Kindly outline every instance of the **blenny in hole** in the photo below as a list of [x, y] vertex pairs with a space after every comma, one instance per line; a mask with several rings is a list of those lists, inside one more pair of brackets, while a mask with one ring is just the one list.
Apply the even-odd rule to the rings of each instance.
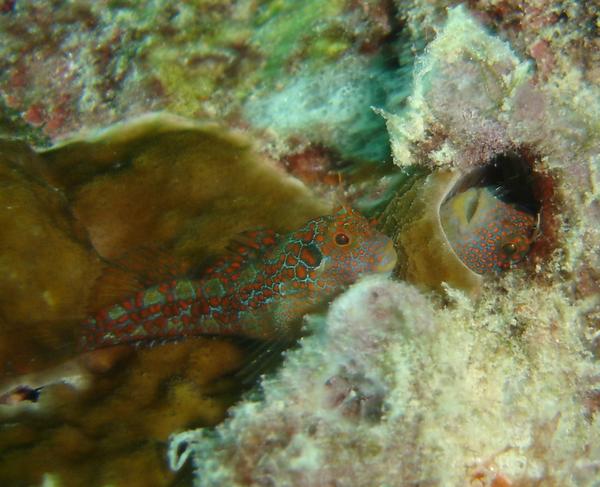
[[492, 273], [511, 268], [525, 259], [537, 235], [536, 229], [537, 223], [534, 213], [514, 203], [504, 200], [501, 193], [492, 186], [470, 188], [454, 196], [444, 203], [440, 210], [440, 217], [444, 231], [454, 251], [467, 267], [478, 274]]

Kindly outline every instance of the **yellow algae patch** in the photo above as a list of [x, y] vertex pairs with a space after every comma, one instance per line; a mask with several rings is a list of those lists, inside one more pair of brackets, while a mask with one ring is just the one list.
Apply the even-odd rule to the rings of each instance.
[[474, 295], [478, 292], [481, 285], [482, 278], [467, 267], [454, 252], [442, 227], [439, 211], [441, 205], [460, 177], [460, 172], [440, 171], [415, 180], [407, 190], [397, 195], [386, 209], [382, 218], [382, 227], [393, 239], [399, 258], [395, 272], [398, 277], [426, 289], [442, 290], [444, 282]]

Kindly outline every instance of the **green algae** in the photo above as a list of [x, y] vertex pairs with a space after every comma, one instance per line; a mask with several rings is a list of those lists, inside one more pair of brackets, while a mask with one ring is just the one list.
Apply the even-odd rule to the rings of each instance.
[[41, 147], [50, 145], [50, 140], [48, 136], [43, 133], [41, 129], [25, 122], [22, 118], [22, 114], [18, 110], [8, 107], [0, 97], [0, 137], [5, 138], [13, 138], [18, 134], [19, 139], [36, 146]]
[[306, 59], [313, 69], [337, 58], [352, 46], [350, 35], [345, 34], [343, 26], [339, 20], [350, 2], [343, 0], [335, 0], [324, 2], [317, 0], [308, 0], [300, 3], [281, 0], [266, 1], [258, 10], [253, 22], [254, 28], [250, 41], [253, 46], [265, 53], [265, 62], [261, 70], [260, 80], [267, 83], [279, 80], [301, 59]]
[[[344, 85], [344, 76], [360, 100], [366, 99], [360, 119], [345, 138], [343, 130], [337, 130], [325, 141], [343, 157], [373, 160], [386, 159], [385, 131], [381, 122], [368, 106], [384, 107], [387, 94], [382, 94], [381, 75], [392, 68], [376, 60], [393, 29], [393, 6], [374, 0], [358, 3], [349, 0], [292, 2], [287, 0], [195, 1], [174, 4], [163, 0], [148, 3], [117, 1], [85, 6], [62, 3], [53, 6], [20, 4], [8, 17], [0, 17], [0, 29], [6, 32], [8, 42], [0, 48], [0, 93], [14, 110], [14, 116], [35, 125], [10, 125], [16, 135], [28, 136], [32, 130], [56, 140], [84, 128], [104, 126], [120, 119], [159, 109], [185, 116], [215, 120], [237, 125], [248, 123], [240, 117], [248, 100], [262, 97], [308, 79], [318, 82], [320, 72], [346, 58], [353, 58], [362, 78], [359, 84], [351, 70], [339, 72], [337, 86]], [[301, 124], [284, 135], [319, 145], [314, 129]], [[361, 141], [377, 132], [379, 150], [357, 151], [362, 142], [348, 144], [364, 124]], [[320, 102], [330, 109], [324, 122], [330, 125], [338, 122], [336, 103], [330, 104], [322, 96]], [[61, 52], [71, 53], [67, 62]], [[301, 112], [301, 100], [294, 100]], [[395, 52], [385, 54], [393, 60]]]
[[347, 57], [313, 72], [309, 70], [285, 78], [284, 88], [278, 90], [264, 89], [257, 93], [245, 103], [243, 113], [255, 127], [268, 130], [284, 140], [300, 135], [311, 141], [336, 150], [342, 158], [361, 161], [382, 161], [389, 158], [389, 145], [384, 121], [371, 107], [386, 107], [387, 93], [384, 84], [387, 77], [393, 75], [385, 69], [380, 58], [365, 60]]
[[[149, 65], [167, 93], [169, 110], [184, 115], [196, 115], [218, 109], [229, 112], [235, 109], [236, 102], [245, 99], [258, 87], [273, 87], [285, 81], [292, 72], [313, 73], [339, 58], [353, 48], [355, 41], [351, 20], [343, 21], [350, 4], [348, 0], [325, 2], [311, 0], [300, 3], [275, 0], [266, 2], [247, 1], [218, 3], [198, 2], [192, 5], [204, 15], [194, 15], [189, 6], [178, 14], [177, 30], [167, 44], [162, 36], [150, 34], [140, 47], [148, 53]], [[147, 15], [148, 22], [154, 15]]]

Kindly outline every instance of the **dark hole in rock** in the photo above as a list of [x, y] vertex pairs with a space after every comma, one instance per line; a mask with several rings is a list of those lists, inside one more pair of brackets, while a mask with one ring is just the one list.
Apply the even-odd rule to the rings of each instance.
[[[459, 193], [463, 192], [472, 187], [485, 187], [494, 188], [494, 193], [505, 202], [519, 207], [533, 214], [539, 213], [541, 206], [534, 193], [534, 175], [532, 169], [532, 158], [527, 150], [513, 151], [497, 155], [487, 164], [473, 171], [463, 178], [448, 196], [446, 200]], [[471, 217], [476, 208], [471, 208]]]
[[177, 447], [176, 453], [178, 457], [180, 457], [185, 453], [189, 446], [187, 442], [182, 442], [178, 444]]

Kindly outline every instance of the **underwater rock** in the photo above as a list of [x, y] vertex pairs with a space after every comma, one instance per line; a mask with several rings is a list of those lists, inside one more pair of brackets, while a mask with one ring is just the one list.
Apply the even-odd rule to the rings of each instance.
[[[285, 366], [277, 376], [265, 379], [263, 386], [266, 396], [264, 400], [249, 400], [234, 408], [234, 416], [213, 431], [197, 430], [176, 435], [171, 441], [169, 457], [172, 468], [180, 468], [190, 456], [196, 472], [196, 486], [285, 484], [302, 486], [325, 485], [336, 482], [342, 485], [386, 484], [395, 479], [390, 485], [403, 485], [407, 478], [416, 479], [406, 469], [409, 463], [386, 440], [390, 438], [407, 441], [408, 430], [388, 429], [394, 422], [390, 413], [396, 398], [389, 396], [399, 379], [404, 387], [413, 387], [394, 373], [394, 362], [404, 360], [407, 352], [414, 356], [418, 346], [411, 352], [390, 342], [389, 337], [399, 334], [406, 338], [430, 336], [435, 330], [429, 301], [410, 285], [394, 282], [381, 277], [367, 277], [352, 287], [332, 305], [325, 329], [317, 321], [311, 325], [321, 332], [302, 340], [302, 349], [288, 352]], [[380, 326], [372, 326], [372, 317], [376, 315]]]
[[505, 121], [517, 88], [527, 83], [531, 77], [529, 65], [518, 58], [506, 43], [489, 35], [468, 13], [465, 7], [459, 6], [448, 11], [448, 21], [415, 64], [413, 92], [409, 98], [407, 108], [400, 114], [383, 113], [387, 121], [394, 159], [398, 165], [427, 164], [433, 167], [457, 167], [465, 171], [475, 166], [485, 164], [496, 154], [501, 153], [512, 147]]
[[[573, 69], [590, 84], [598, 83], [599, 78], [600, 40], [597, 35], [597, 7], [594, 2], [573, 2], [565, 3], [559, 0], [541, 0], [524, 4], [512, 1], [484, 0], [472, 0], [468, 4], [470, 14], [511, 45], [512, 49], [523, 58], [531, 58], [536, 65], [537, 77], [544, 81], [555, 82], [573, 74]], [[403, 9], [407, 26], [415, 38], [432, 39], [443, 24], [449, 9], [457, 4], [452, 0], [439, 0], [435, 2], [413, 2], [410, 8]]]
[[233, 119], [239, 124], [239, 112], [244, 99], [259, 87], [276, 88], [288, 74], [303, 71], [316, 72], [348, 53], [367, 58], [392, 31], [392, 5], [380, 0], [366, 0], [358, 3], [350, 0], [307, 0], [301, 3], [290, 1], [229, 0], [174, 3], [164, 0], [145, 5], [133, 3], [74, 4], [55, 1], [36, 5], [25, 2], [8, 2], [11, 6], [0, 14], [0, 31], [5, 41], [0, 48], [0, 99], [15, 113], [11, 118], [27, 122], [28, 126], [12, 125], [25, 134], [34, 133], [39, 140], [44, 133], [53, 142], [86, 128], [100, 127], [150, 111], [165, 110], [184, 116], [203, 118]]
[[390, 203], [381, 217], [381, 224], [383, 231], [392, 236], [399, 258], [395, 273], [399, 278], [420, 286], [441, 290], [444, 282], [472, 294], [477, 293], [481, 285], [482, 277], [467, 267], [454, 251], [440, 220], [440, 207], [460, 178], [459, 172], [439, 171], [424, 177], [415, 177]]
[[169, 453], [171, 467], [177, 469], [190, 460], [195, 468], [197, 486], [286, 484], [299, 486], [320, 485], [335, 481], [342, 485], [466, 485], [485, 471], [487, 477], [503, 479], [516, 485], [593, 486], [597, 479], [596, 455], [600, 452], [597, 436], [600, 431], [600, 415], [582, 415], [582, 393], [592, 390], [599, 368], [572, 327], [582, 327], [585, 316], [562, 293], [560, 283], [550, 287], [518, 286], [518, 276], [513, 273], [510, 299], [506, 299], [507, 289], [486, 286], [477, 306], [460, 292], [449, 292], [449, 302], [431, 301], [412, 286], [378, 278], [364, 279], [334, 302], [324, 324], [316, 323], [316, 334], [302, 340], [302, 348], [288, 353], [285, 364], [276, 376], [263, 380], [264, 399], [251, 397], [233, 408], [232, 416], [213, 431], [201, 429], [173, 435]]
[[600, 105], [597, 86], [586, 84], [575, 68], [571, 69], [562, 81], [538, 79], [532, 65], [518, 57], [509, 44], [490, 34], [461, 6], [449, 10], [446, 23], [415, 64], [414, 88], [405, 110], [394, 114], [385, 114], [389, 130], [395, 162], [401, 166], [413, 164], [427, 167], [434, 171], [452, 169], [464, 176], [490, 169], [506, 174], [498, 190], [513, 192], [512, 181], [518, 178], [519, 165], [527, 175], [529, 189], [517, 190], [539, 216], [538, 236], [527, 259], [531, 264], [527, 271], [549, 281], [567, 270], [576, 281], [578, 272], [587, 275], [596, 273], [600, 262], [592, 249], [598, 246], [598, 236], [594, 230], [600, 217], [600, 209], [597, 179], [600, 147], [600, 137], [597, 128]]

